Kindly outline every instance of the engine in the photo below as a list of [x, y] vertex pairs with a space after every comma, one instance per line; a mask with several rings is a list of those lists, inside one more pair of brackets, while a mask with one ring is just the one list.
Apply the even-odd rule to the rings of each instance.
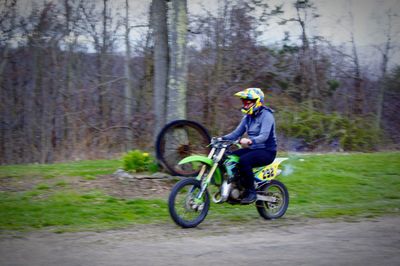
[[241, 192], [239, 188], [237, 186], [235, 182], [229, 183], [226, 181], [224, 181], [219, 191], [218, 191], [212, 196], [212, 200], [216, 203], [221, 203], [225, 202], [229, 198], [236, 201], [236, 200], [240, 200], [241, 196]]
[[238, 188], [234, 188], [231, 190], [230, 197], [233, 199], [238, 200], [240, 197], [240, 192]]

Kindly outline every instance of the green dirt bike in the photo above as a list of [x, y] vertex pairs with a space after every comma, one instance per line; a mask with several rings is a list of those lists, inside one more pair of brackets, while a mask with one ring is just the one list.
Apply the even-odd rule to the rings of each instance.
[[[186, 178], [181, 180], [173, 187], [168, 200], [169, 213], [176, 224], [184, 228], [197, 227], [206, 217], [210, 207], [210, 193], [214, 203], [222, 203], [239, 204], [244, 195], [244, 189], [241, 184], [237, 166], [240, 157], [232, 154], [234, 147], [238, 145], [238, 141], [231, 141], [212, 138], [210, 145], [211, 149], [208, 156], [198, 155], [191, 155], [180, 160], [179, 165], [191, 164], [190, 167], [200, 169], [196, 177]], [[286, 158], [277, 158], [269, 165], [252, 169], [255, 176], [255, 186], [257, 194], [257, 198], [255, 205], [259, 214], [266, 219], [274, 219], [282, 217], [285, 213], [288, 207], [289, 197], [288, 191], [284, 184], [274, 178], [282, 172], [278, 167]]]

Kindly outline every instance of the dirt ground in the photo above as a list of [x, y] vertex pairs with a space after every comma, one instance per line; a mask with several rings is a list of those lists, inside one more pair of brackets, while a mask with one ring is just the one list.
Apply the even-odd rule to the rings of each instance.
[[72, 183], [72, 187], [83, 189], [93, 189], [93, 188], [102, 190], [108, 194], [116, 197], [125, 198], [142, 198], [167, 197], [172, 187], [177, 181], [171, 177], [167, 176], [163, 176], [162, 178], [155, 178], [150, 175], [136, 175], [135, 178], [130, 179], [126, 178], [122, 179], [112, 175], [104, 175], [96, 178], [96, 180], [78, 180]]
[[214, 224], [209, 221], [194, 229], [180, 229], [171, 223], [159, 225], [137, 226], [127, 229], [102, 232], [86, 232], [57, 234], [45, 231], [4, 235], [0, 236], [0, 266], [40, 266], [44, 265], [73, 266], [83, 265], [88, 266], [111, 265], [115, 266], [150, 265], [297, 265], [400, 265], [400, 216], [348, 221], [306, 220], [291, 221], [288, 219], [260, 222], [260, 220], [239, 225]]
[[[94, 179], [87, 179], [80, 177], [58, 177], [49, 179], [43, 178], [33, 178], [29, 177], [13, 178], [4, 177], [0, 179], [0, 191], [25, 191], [33, 189], [41, 184], [46, 184], [51, 188], [48, 192], [54, 191], [58, 189], [70, 189], [82, 191], [94, 189], [99, 189], [112, 196], [123, 198], [135, 198], [166, 197], [177, 180], [170, 176], [158, 172], [157, 175], [147, 174], [137, 174], [132, 177], [134, 178], [123, 178], [113, 174], [111, 175], [104, 175], [98, 176]], [[64, 182], [62, 187], [57, 184]], [[45, 193], [44, 189], [41, 193]]]

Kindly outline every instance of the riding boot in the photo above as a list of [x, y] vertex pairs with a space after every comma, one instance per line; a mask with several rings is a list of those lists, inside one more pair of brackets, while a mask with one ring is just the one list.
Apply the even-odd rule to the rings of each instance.
[[250, 189], [246, 190], [245, 195], [245, 197], [241, 200], [241, 204], [250, 204], [256, 201], [257, 197], [257, 195], [255, 189], [253, 188], [254, 189]]

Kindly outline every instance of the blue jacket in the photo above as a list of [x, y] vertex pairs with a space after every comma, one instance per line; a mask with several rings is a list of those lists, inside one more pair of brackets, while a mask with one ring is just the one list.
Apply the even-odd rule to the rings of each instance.
[[225, 139], [232, 140], [239, 139], [243, 134], [247, 132], [248, 138], [251, 139], [252, 143], [249, 147], [251, 149], [266, 149], [272, 151], [276, 151], [277, 145], [275, 130], [275, 122], [272, 109], [263, 106], [262, 108], [252, 115], [245, 115], [236, 129], [232, 132], [222, 137]]

